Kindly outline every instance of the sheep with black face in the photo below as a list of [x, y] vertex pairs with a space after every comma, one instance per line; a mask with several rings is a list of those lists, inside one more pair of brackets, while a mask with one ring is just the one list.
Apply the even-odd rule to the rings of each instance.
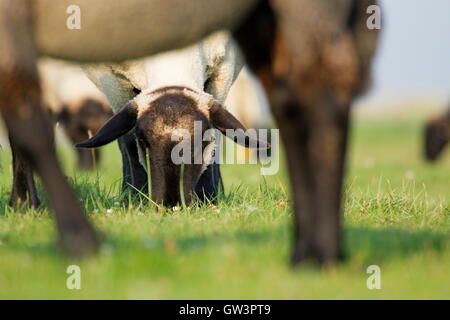
[[[217, 145], [218, 136], [213, 135], [199, 145], [194, 144], [195, 134], [203, 135], [208, 129], [216, 128], [227, 135], [226, 129], [240, 129], [236, 134], [242, 134], [246, 130], [240, 122], [226, 110], [223, 104], [232, 85], [242, 67], [242, 61], [237, 48], [228, 33], [218, 32], [199, 43], [184, 49], [161, 54], [145, 60], [129, 62], [125, 64], [94, 65], [85, 67], [88, 76], [108, 98], [116, 114], [92, 139], [76, 146], [80, 148], [97, 148], [131, 133], [135, 135], [137, 144], [127, 149], [136, 148], [140, 166], [146, 171], [146, 152], [148, 151], [150, 164], [152, 197], [154, 201], [172, 206], [183, 201], [190, 204], [194, 191], [201, 198], [215, 199], [219, 193], [221, 182], [220, 170], [217, 163], [212, 163]], [[175, 145], [190, 141], [190, 161], [183, 162], [184, 169], [181, 177], [181, 164], [173, 160], [173, 152]], [[256, 137], [242, 138], [235, 139], [246, 146], [268, 148], [266, 143], [258, 141]], [[145, 181], [147, 175], [140, 169], [131, 169]], [[184, 199], [180, 198], [179, 181], [183, 180]], [[195, 154], [201, 154], [200, 161], [195, 161]], [[132, 187], [142, 189], [142, 185], [137, 184]], [[200, 132], [196, 132], [196, 125], [200, 127]]]
[[449, 142], [450, 140], [450, 107], [445, 113], [430, 120], [426, 125], [424, 134], [425, 142], [425, 156], [428, 161], [433, 162], [437, 160]]

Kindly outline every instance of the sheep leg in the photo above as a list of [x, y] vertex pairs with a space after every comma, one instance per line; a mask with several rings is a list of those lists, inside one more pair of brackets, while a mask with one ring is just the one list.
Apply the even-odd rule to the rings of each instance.
[[[311, 22], [311, 26], [315, 26], [316, 20], [310, 21], [310, 16], [301, 16], [302, 11], [297, 6], [309, 6], [321, 15], [325, 6], [335, 4], [325, 1], [271, 1], [270, 5], [276, 8], [273, 12], [268, 3], [262, 2], [234, 34], [244, 53], [251, 68], [260, 79], [270, 98], [272, 111], [280, 129], [286, 152], [293, 195], [294, 217], [294, 248], [291, 262], [295, 264], [305, 260], [312, 260], [324, 265], [335, 263], [342, 257], [340, 215], [350, 103], [360, 84], [359, 56], [351, 33], [344, 29], [340, 34], [320, 27], [303, 28], [305, 23]], [[297, 31], [302, 29], [301, 38]]]
[[[77, 149], [78, 168], [82, 170], [91, 170], [95, 168], [95, 167], [99, 162], [99, 160], [100, 154], [98, 149], [89, 150], [85, 149]], [[94, 159], [95, 156], [95, 161]]]
[[311, 59], [307, 60], [297, 57], [297, 42], [284, 42], [284, 35], [278, 34], [275, 42], [273, 71], [274, 77], [271, 100], [273, 113], [279, 126], [286, 151], [291, 183], [294, 196], [294, 251], [292, 257], [293, 265], [305, 260], [313, 260], [322, 265], [334, 264], [342, 258], [341, 239], [341, 206], [350, 104], [359, 84], [358, 59], [351, 37], [344, 33], [341, 37], [310, 46]]
[[[97, 240], [94, 230], [84, 215], [79, 202], [66, 180], [59, 165], [54, 147], [53, 135], [51, 131], [52, 126], [47, 116], [40, 106], [39, 100], [40, 96], [38, 81], [31, 86], [21, 79], [12, 79], [8, 77], [10, 81], [14, 81], [16, 85], [16, 90], [13, 95], [8, 95], [4, 92], [0, 93], [1, 100], [0, 109], [10, 135], [15, 142], [15, 148], [23, 156], [23, 160], [30, 164], [38, 173], [48, 194], [49, 199], [55, 212], [56, 223], [59, 234], [59, 243], [69, 254], [80, 257], [90, 253], [97, 248]], [[0, 72], [0, 78], [6, 75]], [[7, 105], [14, 105], [13, 109]]]
[[36, 67], [37, 55], [32, 36], [31, 1], [13, 0], [0, 0], [0, 64], [0, 112], [16, 149], [39, 175], [47, 192], [51, 204], [54, 209], [60, 244], [70, 255], [81, 257], [94, 251], [98, 245], [95, 232], [83, 213], [78, 200], [66, 180], [57, 160], [54, 143], [53, 126], [41, 104], [41, 93], [38, 72]]
[[214, 163], [209, 165], [205, 171], [201, 176], [195, 188], [195, 192], [199, 199], [204, 202], [211, 201], [216, 204], [218, 199], [219, 194], [223, 193], [224, 188], [220, 170], [220, 164]]
[[278, 90], [284, 90], [286, 101], [273, 105], [272, 109], [280, 129], [286, 152], [291, 184], [293, 190], [294, 216], [294, 250], [291, 261], [296, 264], [304, 260], [312, 260], [324, 265], [336, 262], [342, 257], [341, 246], [340, 210], [346, 146], [349, 108], [339, 106], [331, 99], [326, 99], [319, 105], [313, 106], [300, 103], [295, 94], [286, 89], [287, 85]]
[[135, 136], [135, 132], [131, 132], [118, 139], [119, 145], [120, 150], [122, 155], [122, 164], [123, 176], [122, 191], [128, 191], [132, 193], [137, 193], [136, 189], [144, 193], [148, 193], [147, 182], [147, 174], [145, 170], [139, 162], [139, 158]]
[[27, 74], [29, 78], [24, 80], [20, 75], [7, 74], [0, 72], [0, 77], [14, 83], [15, 92], [1, 92], [0, 110], [6, 124], [9, 134], [13, 140], [16, 149], [39, 175], [48, 194], [49, 199], [55, 212], [56, 223], [59, 234], [59, 244], [71, 255], [81, 257], [94, 251], [97, 247], [97, 240], [94, 230], [84, 215], [79, 202], [66, 180], [60, 167], [56, 155], [52, 129], [52, 125], [40, 104], [40, 95], [37, 74], [33, 73], [34, 80], [31, 80], [31, 74]]
[[16, 146], [12, 138], [10, 136], [10, 144], [12, 153], [13, 163], [13, 183], [9, 205], [14, 206], [20, 202], [24, 202], [28, 201], [29, 205], [35, 208], [39, 207], [40, 203], [37, 192], [34, 180], [33, 174], [33, 170], [26, 158], [20, 151]]
[[[360, 85], [359, 58], [351, 35], [344, 31], [340, 36], [325, 37], [319, 42], [311, 41], [306, 49], [300, 50], [298, 42], [284, 40], [289, 37], [283, 34], [278, 34], [274, 49], [275, 55], [273, 69], [276, 78], [272, 98], [272, 110], [279, 126], [286, 150], [292, 186], [294, 193], [295, 228], [294, 233], [295, 238], [292, 262], [296, 264], [304, 260], [313, 260], [322, 265], [334, 264], [342, 258], [341, 239], [341, 207], [350, 104]], [[314, 39], [315, 33], [310, 37]]]
[[[281, 83], [284, 91], [275, 93], [275, 97], [281, 103], [273, 105], [273, 110], [284, 135], [295, 196], [295, 247], [292, 262], [297, 263], [305, 259], [311, 258], [323, 265], [331, 264], [342, 258], [341, 243], [341, 210], [350, 107], [355, 96], [366, 88], [370, 75], [370, 65], [377, 47], [379, 31], [367, 28], [367, 6], [378, 3], [373, 0], [354, 1], [347, 7], [343, 4], [323, 0], [314, 2], [298, 1], [273, 1], [280, 25], [280, 32], [275, 40], [273, 71], [277, 80], [282, 79]], [[325, 24], [316, 26], [316, 18], [311, 15], [291, 15], [290, 12], [299, 12], [308, 5], [324, 21], [346, 16], [345, 23], [339, 23], [337, 19], [331, 27]], [[303, 30], [301, 39], [291, 30]]]

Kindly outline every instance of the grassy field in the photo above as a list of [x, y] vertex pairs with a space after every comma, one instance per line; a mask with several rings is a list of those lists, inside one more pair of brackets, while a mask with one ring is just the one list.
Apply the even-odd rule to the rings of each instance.
[[[246, 299], [355, 299], [450, 298], [450, 169], [450, 152], [436, 165], [426, 164], [422, 159], [421, 133], [423, 118], [409, 119], [402, 117], [370, 117], [359, 116], [353, 126], [344, 215], [346, 261], [335, 268], [321, 271], [307, 265], [293, 270], [288, 264], [291, 240], [291, 213], [286, 172], [283, 168], [278, 175], [262, 179], [257, 166], [223, 165], [226, 195], [218, 205], [174, 211], [159, 212], [142, 203], [125, 204], [119, 193], [120, 177], [120, 157], [115, 145], [107, 146], [97, 174], [83, 174], [74, 169], [73, 153], [66, 147], [60, 150], [61, 157], [80, 197], [103, 238], [102, 248], [98, 256], [82, 262], [72, 261], [61, 255], [53, 245], [55, 233], [48, 209], [30, 210], [14, 210], [6, 206], [11, 176], [9, 152], [1, 152], [0, 189], [0, 298], [120, 299]], [[81, 267], [81, 290], [67, 290], [66, 285], [66, 267], [74, 263]], [[367, 290], [368, 265], [378, 265], [381, 269], [381, 290]]]

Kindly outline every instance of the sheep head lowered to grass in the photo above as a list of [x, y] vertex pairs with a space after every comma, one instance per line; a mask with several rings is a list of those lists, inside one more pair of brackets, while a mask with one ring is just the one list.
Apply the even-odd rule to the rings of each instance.
[[[173, 205], [181, 200], [179, 195], [180, 161], [172, 159], [172, 153], [176, 154], [178, 149], [174, 147], [179, 145], [180, 133], [183, 137], [183, 145], [188, 141], [193, 141], [192, 150], [188, 153], [184, 147], [182, 158], [185, 168], [183, 179], [184, 193], [188, 203], [191, 199], [190, 192], [193, 188], [200, 200], [215, 201], [220, 193], [222, 185], [219, 164], [215, 162], [211, 163], [218, 141], [205, 141], [195, 144], [194, 133], [197, 124], [200, 128], [196, 136], [201, 136], [207, 130], [218, 126], [216, 120], [220, 117], [225, 120], [231, 117], [222, 107], [230, 89], [242, 68], [243, 62], [239, 49], [228, 32], [219, 31], [193, 45], [142, 59], [123, 62], [86, 65], [82, 67], [87, 75], [106, 96], [115, 114], [122, 113], [127, 122], [120, 118], [120, 126], [113, 126], [104, 138], [108, 142], [119, 136], [119, 145], [124, 145], [123, 140], [127, 140], [125, 148], [121, 147], [122, 155], [126, 154], [124, 162], [131, 162], [130, 174], [124, 173], [124, 187], [131, 186], [132, 190], [147, 191], [147, 178], [145, 152], [149, 149], [152, 180], [151, 186], [154, 199], [167, 205]], [[244, 128], [234, 118], [222, 129]], [[197, 155], [205, 153], [205, 160]], [[187, 160], [190, 156], [195, 157], [194, 161]]]
[[[216, 100], [209, 94], [184, 87], [167, 87], [149, 92], [143, 92], [127, 104], [112, 118], [99, 131], [92, 139], [76, 145], [80, 148], [95, 148], [100, 147], [117, 139], [131, 130], [135, 128], [142, 165], [146, 166], [145, 154], [148, 149], [151, 177], [152, 199], [156, 202], [169, 206], [173, 206], [184, 201], [189, 204], [192, 200], [193, 191], [202, 172], [214, 157], [216, 134], [208, 129], [216, 129], [246, 147], [266, 149], [269, 144], [258, 140], [256, 136], [244, 135], [246, 130], [243, 125]], [[184, 195], [180, 194], [180, 179], [182, 179]], [[201, 143], [194, 143], [199, 134]], [[184, 168], [182, 177], [181, 172], [182, 163]], [[182, 153], [190, 150], [189, 155]], [[182, 149], [180, 153], [176, 151]]]
[[[111, 108], [101, 100], [93, 98], [87, 98], [75, 103], [63, 105], [60, 112], [57, 114], [56, 121], [62, 124], [68, 137], [75, 144], [87, 140], [103, 126], [112, 115]], [[96, 164], [100, 159], [100, 153], [95, 149], [92, 154], [90, 150], [82, 149], [77, 149], [78, 161], [78, 167], [83, 170], [89, 170], [94, 169]]]

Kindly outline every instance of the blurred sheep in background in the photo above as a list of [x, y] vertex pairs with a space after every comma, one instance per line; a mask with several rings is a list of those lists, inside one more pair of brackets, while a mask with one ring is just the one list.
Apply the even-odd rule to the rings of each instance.
[[440, 156], [450, 140], [450, 105], [446, 112], [430, 120], [427, 124], [425, 130], [425, 156], [428, 161], [433, 162], [437, 160]]
[[[69, 63], [48, 58], [44, 58], [39, 61], [38, 67], [42, 81], [44, 102], [51, 113], [56, 123], [61, 124], [65, 133], [68, 137], [73, 145], [80, 142], [88, 139], [96, 133], [106, 122], [112, 115], [111, 109], [105, 97], [86, 76], [79, 66]], [[93, 169], [100, 158], [100, 154], [99, 150], [94, 150], [76, 149], [78, 160], [78, 166], [80, 169], [87, 170]]]

